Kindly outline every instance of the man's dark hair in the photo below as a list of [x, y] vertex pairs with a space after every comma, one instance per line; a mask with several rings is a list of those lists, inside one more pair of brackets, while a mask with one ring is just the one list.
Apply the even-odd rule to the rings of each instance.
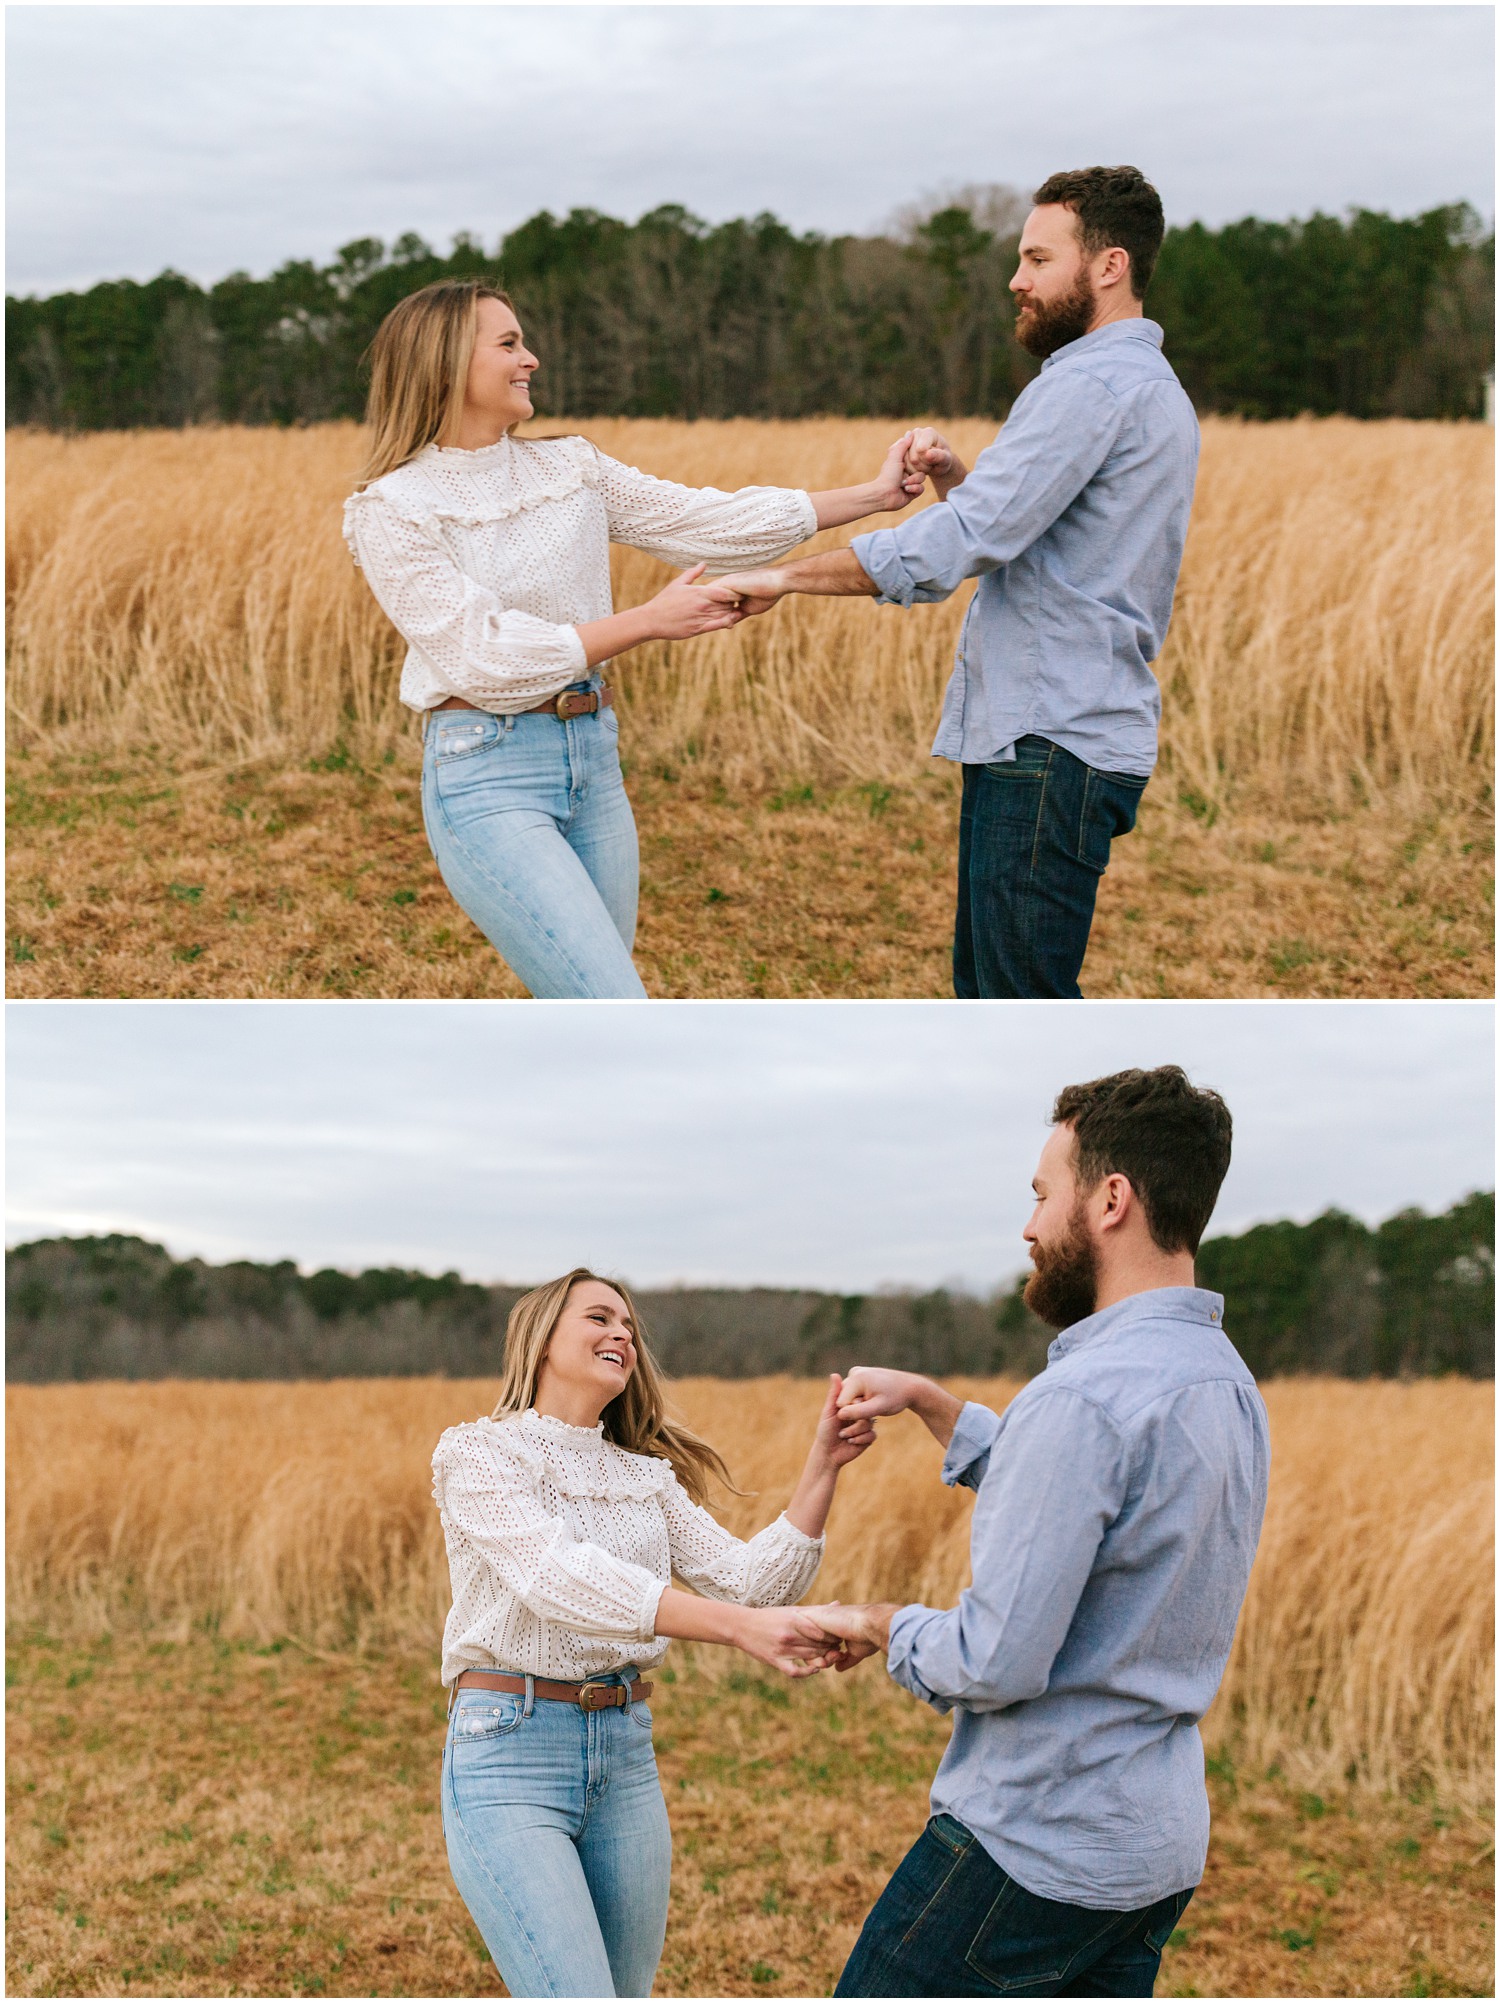
[[1126, 1176], [1141, 1204], [1152, 1239], [1163, 1251], [1196, 1253], [1230, 1163], [1233, 1120], [1223, 1099], [1210, 1089], [1193, 1087], [1181, 1067], [1170, 1065], [1149, 1070], [1131, 1069], [1062, 1090], [1051, 1113], [1053, 1124], [1070, 1126], [1074, 1136], [1074, 1174], [1080, 1193], [1094, 1189], [1105, 1175]]
[[1119, 246], [1129, 254], [1131, 288], [1136, 299], [1144, 299], [1164, 236], [1164, 214], [1158, 193], [1135, 166], [1118, 166], [1065, 171], [1050, 176], [1034, 193], [1033, 205], [1064, 205], [1074, 212], [1084, 257], [1090, 260], [1106, 249]]

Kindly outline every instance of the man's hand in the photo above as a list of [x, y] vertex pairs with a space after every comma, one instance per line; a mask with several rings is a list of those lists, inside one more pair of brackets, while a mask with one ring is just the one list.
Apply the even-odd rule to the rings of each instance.
[[930, 478], [940, 500], [965, 479], [969, 470], [943, 436], [932, 427], [918, 427], [911, 432], [905, 458], [905, 472], [909, 478]]
[[874, 1420], [910, 1409], [916, 1412], [943, 1446], [948, 1445], [963, 1405], [933, 1380], [917, 1374], [888, 1369], [857, 1366], [846, 1374], [837, 1407], [842, 1421]]
[[839, 1638], [819, 1627], [816, 1621], [808, 1618], [807, 1608], [736, 1608], [731, 1642], [750, 1655], [794, 1678], [809, 1676], [841, 1663], [842, 1645]]
[[891, 1621], [899, 1607], [895, 1602], [848, 1606], [833, 1602], [795, 1610], [805, 1619], [804, 1631], [811, 1645], [814, 1636], [837, 1636], [843, 1644], [832, 1664], [841, 1672], [852, 1668], [859, 1662], [888, 1647]]
[[733, 626], [746, 615], [735, 592], [725, 589], [722, 579], [700, 584], [706, 565], [699, 563], [682, 572], [641, 608], [644, 618], [650, 622], [651, 637], [671, 640], [684, 639]]
[[716, 586], [732, 594], [743, 617], [755, 616], [769, 611], [779, 598], [789, 592], [790, 586], [785, 569], [771, 567], [758, 570], [737, 572], [718, 577], [715, 581]]
[[830, 1469], [840, 1469], [859, 1457], [873, 1444], [876, 1436], [873, 1423], [867, 1417], [846, 1415], [840, 1412], [839, 1405], [845, 1381], [835, 1372], [830, 1378], [829, 1387], [815, 1433], [815, 1445]]

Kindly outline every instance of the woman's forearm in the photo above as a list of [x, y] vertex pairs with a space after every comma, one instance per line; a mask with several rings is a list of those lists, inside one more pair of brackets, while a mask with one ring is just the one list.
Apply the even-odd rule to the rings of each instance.
[[784, 1511], [788, 1521], [805, 1536], [818, 1538], [822, 1536], [835, 1491], [838, 1471], [827, 1464], [815, 1448], [809, 1457], [795, 1490]]
[[820, 530], [844, 525], [876, 513], [899, 511], [906, 506], [911, 497], [903, 494], [897, 499], [877, 483], [866, 483], [859, 486], [808, 494], [817, 516], [817, 525]]
[[584, 647], [587, 664], [590, 670], [656, 636], [644, 605], [600, 619], [577, 625], [575, 629]]
[[668, 1585], [661, 1595], [655, 1616], [655, 1633], [662, 1638], [697, 1640], [738, 1646], [743, 1637], [745, 1608], [736, 1604], [707, 1599]]

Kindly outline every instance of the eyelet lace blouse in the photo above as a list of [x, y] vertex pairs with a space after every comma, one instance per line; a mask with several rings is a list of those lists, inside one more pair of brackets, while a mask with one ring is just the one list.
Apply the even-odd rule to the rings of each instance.
[[453, 1603], [444, 1631], [441, 1676], [446, 1686], [465, 1668], [498, 1669], [575, 1682], [635, 1664], [645, 1670], [660, 1664], [668, 1644], [654, 1634], [657, 1604], [673, 1573], [705, 1597], [757, 1606], [793, 1604], [808, 1590], [820, 1565], [824, 1541], [806, 1536], [781, 1515], [747, 1542], [736, 1539], [682, 1490], [668, 1461], [627, 1451], [604, 1439], [602, 1425], [581, 1429], [532, 1410], [497, 1421], [484, 1418], [446, 1430], [433, 1456], [433, 1485], [449, 1556]]
[[702, 560], [723, 570], [772, 561], [816, 532], [816, 512], [805, 491], [753, 486], [731, 493], [662, 481], [610, 458], [583, 439], [517, 440], [509, 437], [474, 452], [432, 446], [352, 496], [345, 505], [344, 535], [378, 602], [410, 646], [399, 689], [402, 702], [421, 712], [454, 695], [497, 714], [517, 713], [589, 674], [577, 626], [612, 614], [608, 543], [622, 542], [682, 567]]

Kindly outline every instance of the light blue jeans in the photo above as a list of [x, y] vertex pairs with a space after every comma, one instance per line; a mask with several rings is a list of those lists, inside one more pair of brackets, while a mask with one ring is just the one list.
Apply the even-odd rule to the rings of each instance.
[[638, 900], [638, 843], [618, 759], [618, 721], [610, 708], [564, 721], [545, 711], [503, 717], [476, 710], [436, 710], [427, 717], [423, 767], [423, 815], [429, 843], [450, 893], [537, 998], [644, 998], [645, 991], [631, 959]]
[[532, 1699], [529, 1682], [526, 1697], [474, 1688], [459, 1691], [450, 1714], [442, 1776], [442, 1817], [450, 1870], [504, 1982], [513, 1997], [649, 1997], [665, 1938], [672, 1840], [652, 1746], [650, 1711], [644, 1704], [591, 1712], [562, 1701]]

